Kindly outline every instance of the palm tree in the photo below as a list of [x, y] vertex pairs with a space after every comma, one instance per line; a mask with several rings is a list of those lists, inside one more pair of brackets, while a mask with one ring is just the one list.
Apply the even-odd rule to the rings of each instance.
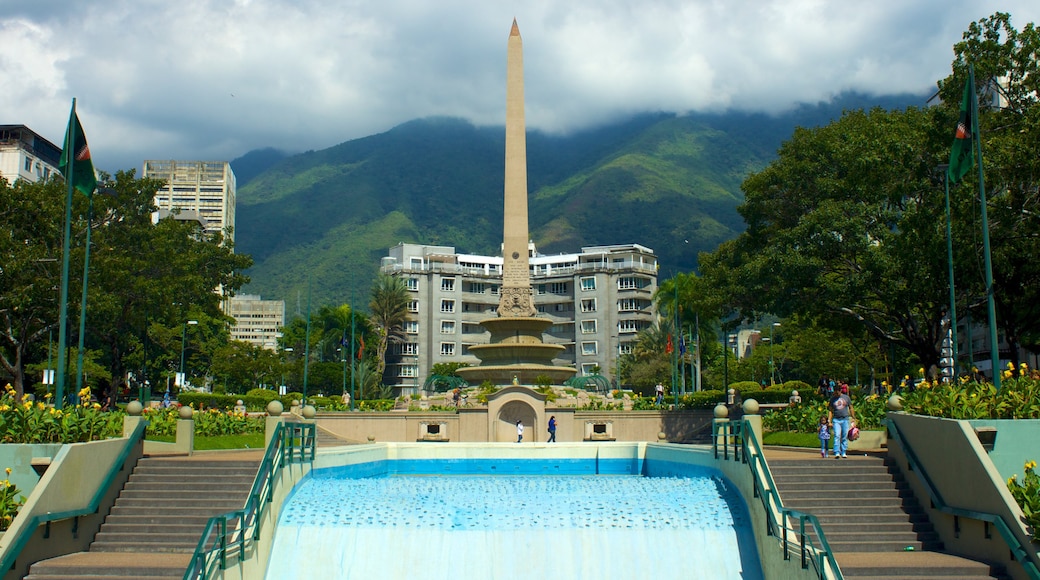
[[386, 367], [386, 353], [389, 342], [400, 340], [403, 336], [403, 324], [406, 318], [411, 299], [404, 281], [396, 277], [380, 274], [373, 284], [369, 306], [371, 313], [370, 318], [378, 337], [378, 343], [376, 348], [377, 364], [375, 376], [382, 378]]

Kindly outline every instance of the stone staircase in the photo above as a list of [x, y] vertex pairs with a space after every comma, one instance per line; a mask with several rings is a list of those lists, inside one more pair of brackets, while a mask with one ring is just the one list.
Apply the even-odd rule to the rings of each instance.
[[143, 458], [138, 463], [87, 551], [38, 562], [31, 566], [26, 580], [160, 578], [182, 578], [209, 518], [243, 507], [260, 464], [260, 456], [255, 453], [240, 457], [230, 453], [206, 458]]
[[1000, 570], [991, 569], [990, 565], [942, 553], [943, 545], [924, 511], [901, 474], [892, 472], [883, 454], [851, 456], [847, 459], [822, 458], [815, 452], [796, 459], [766, 458], [784, 506], [816, 515], [845, 578], [937, 578], [978, 579], [1005, 578]]

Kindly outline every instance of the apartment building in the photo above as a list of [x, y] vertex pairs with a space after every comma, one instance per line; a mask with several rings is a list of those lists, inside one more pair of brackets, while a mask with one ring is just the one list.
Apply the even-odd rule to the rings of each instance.
[[18, 178], [32, 182], [47, 180], [54, 174], [59, 174], [58, 166], [60, 161], [62, 149], [23, 125], [0, 125], [0, 175], [12, 185]]
[[230, 329], [232, 340], [244, 341], [269, 350], [276, 351], [281, 328], [285, 325], [285, 303], [281, 300], [264, 300], [258, 295], [239, 295], [231, 297], [228, 303], [228, 314], [234, 318], [235, 322]]
[[165, 181], [165, 186], [157, 191], [154, 198], [160, 217], [183, 212], [194, 212], [194, 217], [201, 220], [207, 233], [223, 232], [227, 240], [234, 242], [234, 234], [237, 190], [235, 177], [229, 163], [224, 161], [197, 161], [149, 160], [144, 162], [142, 176]]
[[[630, 353], [639, 332], [653, 324], [656, 314], [652, 298], [657, 286], [657, 258], [651, 249], [635, 244], [583, 247], [580, 253], [540, 255], [530, 243], [530, 270], [534, 301], [539, 314], [555, 322], [542, 340], [566, 347], [552, 364], [577, 368], [579, 375], [600, 374], [614, 380], [619, 354]], [[387, 356], [387, 383], [404, 390], [419, 389], [435, 364], [457, 362], [477, 365], [478, 359], [469, 353], [469, 346], [489, 343], [490, 335], [479, 323], [496, 315], [502, 278], [502, 257], [457, 253], [454, 247], [402, 243], [390, 249], [381, 266], [383, 272], [403, 279], [412, 296], [403, 342], [392, 344]]]

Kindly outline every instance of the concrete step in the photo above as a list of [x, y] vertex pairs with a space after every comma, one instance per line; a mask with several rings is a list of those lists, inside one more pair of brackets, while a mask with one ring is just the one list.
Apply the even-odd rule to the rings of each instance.
[[991, 580], [995, 577], [1002, 577], [1002, 570], [993, 570], [989, 564], [938, 552], [918, 551], [897, 551], [881, 555], [862, 552], [837, 554], [837, 559], [844, 577], [861, 579], [874, 578], [912, 578], [916, 580], [923, 578], [955, 578], [962, 580], [973, 578]]
[[27, 580], [47, 580], [59, 578], [65, 580], [76, 578], [90, 579], [107, 578], [124, 580], [128, 578], [182, 578], [190, 560], [191, 554], [174, 554], [152, 553], [145, 558], [134, 554], [120, 554], [83, 552], [37, 562], [31, 566]]

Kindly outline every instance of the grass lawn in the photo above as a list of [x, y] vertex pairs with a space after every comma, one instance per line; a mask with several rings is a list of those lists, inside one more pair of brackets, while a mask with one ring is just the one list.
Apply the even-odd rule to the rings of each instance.
[[[264, 433], [258, 433], [254, 434], [215, 436], [196, 436], [194, 439], [194, 450], [244, 449], [248, 448], [255, 449], [260, 449], [264, 448]], [[147, 440], [154, 441], [167, 442], [171, 443], [175, 441], [175, 437], [171, 436], [148, 436]]]
[[814, 448], [819, 448], [820, 442], [817, 434], [813, 433], [789, 432], [765, 432], [763, 435], [763, 445], [769, 445], [795, 447]]

